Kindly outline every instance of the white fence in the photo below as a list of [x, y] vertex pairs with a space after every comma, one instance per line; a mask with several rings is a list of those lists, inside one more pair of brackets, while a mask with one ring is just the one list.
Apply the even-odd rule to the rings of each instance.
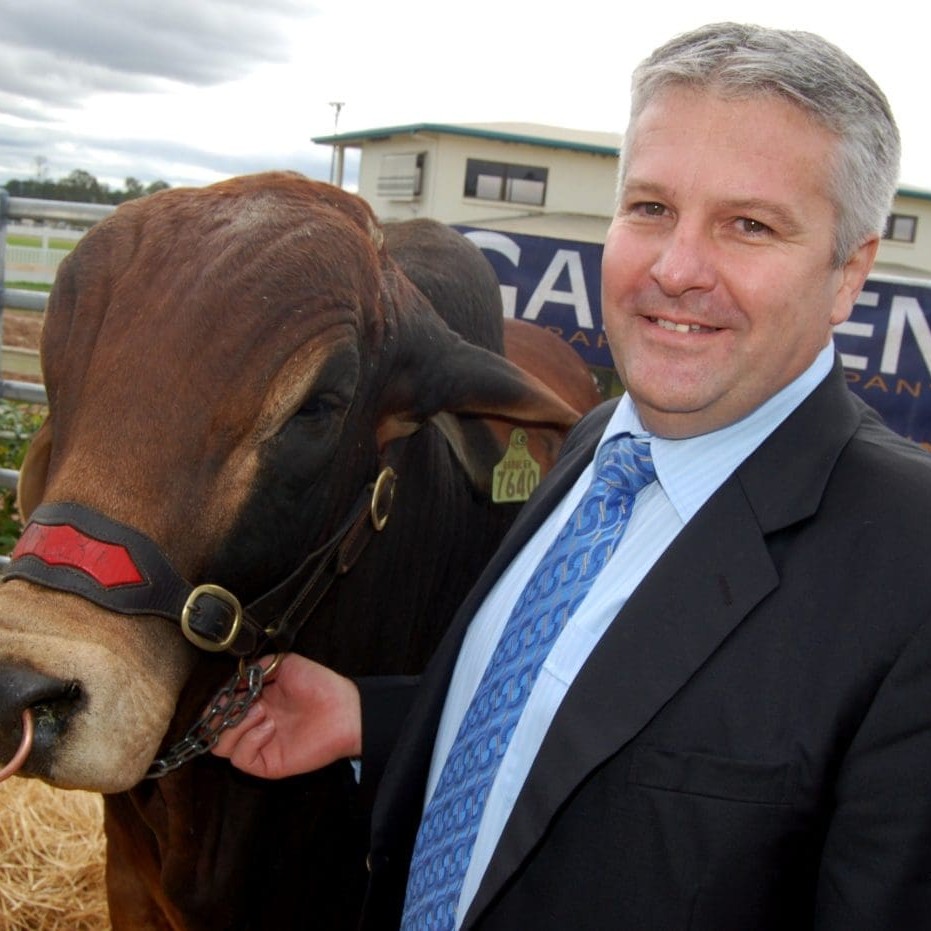
[[[21, 222], [6, 224], [5, 254], [6, 280], [27, 283], [52, 284], [59, 265], [71, 248], [68, 243], [74, 244], [84, 235], [85, 229], [62, 228], [46, 222], [39, 224], [29, 218]], [[35, 245], [13, 244], [8, 239], [26, 237], [33, 241]], [[24, 199], [17, 202], [28, 210], [29, 199]]]
[[49, 284], [53, 282], [59, 265], [70, 250], [57, 248], [11, 245], [7, 243], [5, 247], [5, 273], [7, 279], [19, 282]]
[[[7, 250], [12, 248], [14, 257], [19, 246], [8, 246], [6, 239], [8, 231], [23, 232], [28, 229], [29, 234], [40, 238], [42, 243], [38, 250], [45, 253], [41, 259], [52, 261], [62, 258], [53, 255], [64, 250], [52, 249], [48, 246], [49, 238], [60, 239], [80, 238], [82, 232], [41, 225], [67, 223], [86, 228], [110, 215], [117, 208], [104, 204], [77, 204], [61, 200], [40, 200], [30, 197], [10, 197], [6, 190], [0, 187], [0, 315], [5, 307], [17, 310], [43, 311], [48, 300], [45, 294], [20, 288], [6, 288], [6, 280], [25, 281], [25, 278], [17, 278], [14, 265], [7, 269]], [[20, 225], [12, 226], [11, 222], [20, 221]], [[7, 396], [5, 389], [0, 394]]]

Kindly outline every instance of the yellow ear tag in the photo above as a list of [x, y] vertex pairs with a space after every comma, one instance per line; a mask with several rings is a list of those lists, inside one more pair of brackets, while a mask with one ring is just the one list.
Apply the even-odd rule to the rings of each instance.
[[493, 469], [493, 480], [492, 499], [494, 503], [525, 502], [539, 483], [541, 471], [540, 465], [532, 457], [528, 448], [528, 437], [526, 431], [520, 427], [511, 431], [508, 448], [503, 459]]

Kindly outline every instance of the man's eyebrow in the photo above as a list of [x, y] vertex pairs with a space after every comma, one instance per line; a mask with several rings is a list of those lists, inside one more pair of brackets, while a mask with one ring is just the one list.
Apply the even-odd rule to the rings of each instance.
[[658, 183], [645, 180], [639, 180], [635, 178], [628, 178], [623, 184], [621, 188], [621, 193], [622, 197], [636, 196], [637, 197], [655, 197], [661, 200], [667, 198], [669, 194], [665, 186]]

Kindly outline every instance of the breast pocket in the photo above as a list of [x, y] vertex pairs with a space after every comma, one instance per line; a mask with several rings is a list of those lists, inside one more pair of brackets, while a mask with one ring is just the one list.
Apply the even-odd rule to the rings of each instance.
[[791, 805], [795, 793], [796, 783], [795, 765], [787, 762], [779, 763], [740, 760], [699, 753], [677, 751], [654, 747], [639, 747], [634, 753], [628, 777], [629, 783], [647, 788], [732, 801], [770, 805]]

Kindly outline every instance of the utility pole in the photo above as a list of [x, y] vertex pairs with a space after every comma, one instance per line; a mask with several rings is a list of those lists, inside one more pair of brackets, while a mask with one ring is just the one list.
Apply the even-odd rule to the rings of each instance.
[[[343, 147], [339, 145], [334, 141], [332, 148], [330, 178], [330, 183], [340, 187], [342, 186], [344, 157]], [[338, 101], [332, 101], [328, 104], [334, 108], [334, 136], [338, 135], [338, 123], [341, 110], [346, 103]]]

